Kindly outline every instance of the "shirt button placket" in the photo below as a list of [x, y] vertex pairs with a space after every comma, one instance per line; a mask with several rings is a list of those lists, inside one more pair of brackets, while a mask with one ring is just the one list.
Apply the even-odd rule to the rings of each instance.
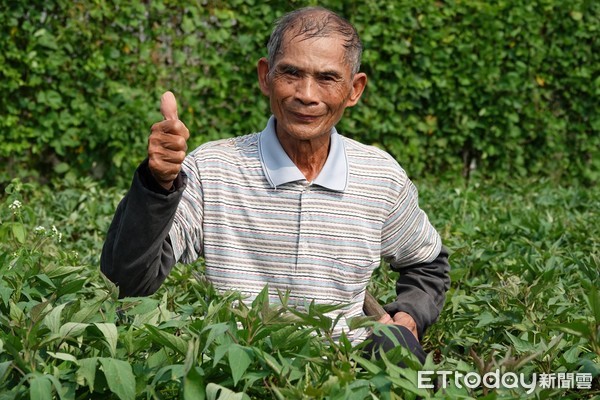
[[308, 254], [309, 250], [309, 240], [307, 234], [307, 224], [310, 219], [310, 214], [307, 210], [307, 204], [310, 191], [310, 184], [305, 184], [301, 194], [300, 209], [300, 224], [299, 228], [298, 249], [298, 264], [302, 264], [305, 260], [305, 258]]

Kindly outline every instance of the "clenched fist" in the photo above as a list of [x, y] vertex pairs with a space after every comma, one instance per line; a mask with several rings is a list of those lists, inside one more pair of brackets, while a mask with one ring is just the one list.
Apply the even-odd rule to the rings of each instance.
[[403, 326], [409, 329], [418, 341], [419, 340], [418, 335], [417, 326], [415, 320], [408, 313], [402, 312], [398, 312], [392, 317], [386, 313], [377, 321], [384, 324], [391, 324]]
[[162, 95], [160, 109], [165, 120], [154, 124], [151, 129], [151, 134], [148, 140], [148, 150], [149, 168], [152, 175], [159, 184], [167, 190], [171, 189], [174, 181], [179, 173], [186, 154], [189, 132], [185, 125], [178, 119], [176, 99], [172, 92], [168, 91]]

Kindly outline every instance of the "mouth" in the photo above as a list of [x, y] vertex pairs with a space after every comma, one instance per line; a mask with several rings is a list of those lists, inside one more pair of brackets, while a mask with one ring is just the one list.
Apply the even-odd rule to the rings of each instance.
[[313, 122], [317, 120], [320, 116], [318, 115], [307, 114], [295, 112], [291, 112], [294, 118], [300, 121], [307, 122]]

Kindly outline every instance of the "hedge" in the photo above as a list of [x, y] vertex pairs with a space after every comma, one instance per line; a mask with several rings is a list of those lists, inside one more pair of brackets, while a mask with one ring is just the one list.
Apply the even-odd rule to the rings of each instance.
[[[511, 176], [532, 174], [593, 182], [600, 177], [600, 114], [598, 110], [600, 87], [600, 2], [581, 0], [485, 0], [445, 1], [414, 0], [358, 2], [329, 0], [318, 3], [343, 14], [357, 26], [365, 46], [362, 70], [369, 75], [369, 84], [360, 104], [347, 112], [338, 129], [349, 137], [387, 149], [415, 178], [427, 174], [467, 175], [473, 171], [487, 175]], [[192, 131], [191, 148], [206, 141], [262, 130], [270, 110], [256, 83], [256, 60], [263, 55], [274, 18], [308, 3], [299, 1], [212, 1], [180, 0], [132, 2], [120, 0], [37, 0], [28, 2], [10, 1], [0, 4], [0, 161], [7, 166], [0, 174], [0, 183], [16, 176], [49, 179], [68, 173], [93, 176], [109, 184], [125, 184], [144, 155], [150, 124], [160, 119], [157, 102], [163, 90], [174, 90], [180, 103], [180, 117]]]

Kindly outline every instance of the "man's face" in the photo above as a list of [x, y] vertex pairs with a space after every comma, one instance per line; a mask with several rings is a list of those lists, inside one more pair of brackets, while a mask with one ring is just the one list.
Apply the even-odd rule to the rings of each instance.
[[366, 75], [361, 73], [352, 75], [350, 65], [344, 60], [345, 52], [343, 39], [336, 35], [328, 37], [307, 38], [303, 36], [296, 37], [288, 33], [284, 37], [282, 52], [270, 66], [265, 58], [259, 60], [258, 71], [262, 92], [270, 98], [271, 110], [277, 121], [277, 133], [281, 140], [312, 140], [328, 135], [332, 127], [340, 120], [346, 107], [351, 106], [357, 103], [366, 83]]

